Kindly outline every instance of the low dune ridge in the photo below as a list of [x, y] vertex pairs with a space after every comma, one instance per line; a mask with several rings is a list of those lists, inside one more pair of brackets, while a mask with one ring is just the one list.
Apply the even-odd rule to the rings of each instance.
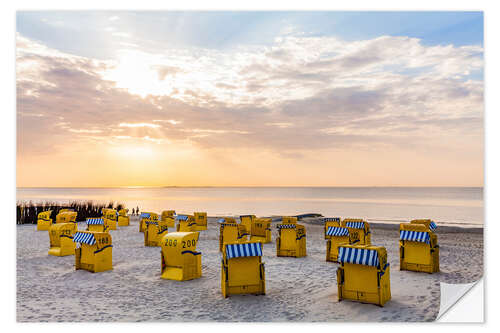
[[[263, 260], [266, 273], [266, 296], [234, 295], [224, 299], [221, 293], [220, 271], [221, 259], [218, 240], [219, 228], [216, 217], [209, 217], [208, 230], [201, 232], [197, 250], [202, 252], [202, 278], [183, 282], [160, 279], [161, 260], [159, 247], [144, 247], [143, 234], [138, 232], [138, 216], [132, 216], [130, 226], [111, 231], [113, 242], [113, 271], [97, 273], [74, 269], [74, 256], [56, 257], [48, 255], [49, 237], [47, 231], [36, 231], [36, 225], [17, 225], [17, 322], [103, 322], [168, 321], [195, 322], [218, 321], [230, 322], [335, 321], [433, 321], [439, 312], [440, 298], [440, 282], [453, 283], [468, 283], [476, 281], [483, 276], [483, 237], [482, 228], [437, 227], [440, 250], [440, 273], [431, 274], [399, 270], [399, 234], [397, 224], [370, 223], [373, 244], [386, 247], [389, 261], [392, 298], [384, 307], [337, 299], [336, 264], [325, 261], [326, 242], [323, 238], [323, 226], [314, 217], [302, 220], [307, 229], [307, 256], [302, 258], [276, 258], [276, 222], [272, 223], [273, 234], [272, 243], [264, 244]], [[85, 229], [86, 223], [79, 223], [79, 230]]]

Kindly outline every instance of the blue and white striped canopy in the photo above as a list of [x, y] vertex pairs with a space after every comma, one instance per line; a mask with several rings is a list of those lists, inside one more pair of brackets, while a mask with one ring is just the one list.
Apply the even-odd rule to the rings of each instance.
[[323, 219], [325, 223], [326, 222], [340, 222], [340, 218], [338, 217], [328, 217]]
[[365, 225], [365, 222], [346, 222], [346, 227], [350, 228], [359, 229], [364, 229]]
[[430, 240], [430, 236], [428, 232], [411, 231], [407, 230], [400, 230], [400, 240], [413, 241], [417, 242], [421, 242], [429, 244]]
[[326, 234], [330, 236], [335, 236], [339, 237], [344, 236], [349, 236], [349, 231], [347, 228], [341, 227], [328, 227], [327, 232]]
[[433, 221], [431, 221], [429, 227], [431, 231], [434, 231], [437, 227], [436, 223]]
[[84, 243], [90, 245], [94, 245], [96, 242], [94, 235], [92, 233], [76, 232], [73, 238], [73, 242], [77, 242]]
[[228, 259], [239, 257], [262, 256], [262, 252], [261, 243], [246, 243], [242, 244], [226, 244], [226, 255]]
[[158, 221], [147, 220], [145, 221], [146, 225], [154, 224], [152, 225], [158, 225]]
[[180, 221], [187, 221], [189, 217], [186, 215], [176, 215], [175, 218], [175, 220]]
[[86, 222], [88, 226], [89, 225], [100, 225], [104, 224], [104, 220], [101, 218], [87, 218]]
[[151, 214], [149, 213], [141, 213], [140, 216], [141, 219], [146, 218], [150, 218], [151, 216]]
[[279, 229], [291, 229], [296, 228], [296, 225], [294, 224], [278, 224], [277, 227]]
[[359, 248], [355, 248], [345, 247], [339, 246], [338, 251], [338, 258], [339, 262], [344, 263], [348, 263], [366, 265], [378, 267], [379, 263], [378, 252], [374, 250]]

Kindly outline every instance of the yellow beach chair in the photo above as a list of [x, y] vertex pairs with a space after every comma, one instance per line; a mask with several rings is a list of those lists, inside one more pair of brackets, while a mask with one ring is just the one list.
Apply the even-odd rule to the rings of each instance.
[[55, 223], [76, 223], [77, 212], [71, 210], [65, 209], [61, 209], [57, 215], [56, 214], [56, 219]]
[[140, 232], [144, 232], [146, 225], [145, 223], [147, 220], [152, 221], [158, 221], [159, 219], [159, 218], [158, 214], [150, 212], [144, 212], [140, 214], [139, 231]]
[[277, 225], [278, 231], [278, 237], [276, 241], [277, 256], [282, 257], [302, 257], [306, 256], [306, 231], [305, 226], [296, 223], [297, 218], [283, 217], [283, 223]]
[[52, 210], [47, 210], [49, 211], [44, 211], [38, 214], [37, 219], [37, 230], [49, 230], [50, 226], [52, 225], [52, 221], [51, 216]]
[[193, 215], [177, 215], [175, 219], [178, 222], [176, 226], [176, 231], [179, 232], [191, 232], [196, 231], [196, 223], [195, 219]]
[[271, 242], [271, 226], [272, 218], [256, 218], [251, 225], [250, 240], [252, 242], [254, 241], [263, 243], [267, 243]]
[[374, 304], [382, 306], [391, 299], [390, 282], [390, 266], [387, 260], [387, 253], [385, 247], [356, 245], [340, 245], [338, 259], [341, 265], [337, 270], [338, 301], [345, 299]]
[[145, 220], [146, 228], [144, 234], [144, 246], [155, 247], [161, 246], [160, 242], [164, 235], [168, 234], [168, 228], [165, 222], [161, 221], [157, 221]]
[[103, 210], [102, 208], [102, 217], [104, 220], [105, 225], [107, 226], [108, 230], [116, 230], [117, 228], [117, 222], [118, 214], [116, 210], [108, 208], [104, 208]]
[[332, 227], [328, 227], [327, 234], [328, 238], [327, 242], [326, 261], [329, 262], [338, 262], [338, 246], [346, 244], [352, 244], [359, 240], [350, 238], [349, 229], [344, 227], [334, 227], [330, 226]]
[[128, 215], [128, 209], [122, 209], [118, 211], [118, 217], [117, 222], [118, 226], [129, 226], [130, 224], [130, 219]]
[[199, 231], [207, 230], [207, 213], [205, 212], [194, 212], [194, 217], [196, 224], [195, 228], [198, 232]]
[[74, 236], [73, 241], [76, 243], [80, 243], [80, 247], [76, 248], [75, 253], [75, 270], [83, 269], [95, 273], [114, 269], [113, 268], [112, 261], [112, 236], [107, 232], [79, 231]]
[[163, 236], [161, 240], [161, 278], [164, 279], [183, 281], [199, 278], [202, 276], [201, 253], [196, 251], [196, 246], [198, 242], [199, 232], [173, 232]]
[[250, 234], [251, 230], [251, 227], [255, 221], [256, 217], [255, 215], [241, 215], [240, 218], [240, 225], [246, 226], [245, 227], [245, 232]]
[[66, 256], [75, 254], [75, 245], [73, 242], [73, 236], [77, 230], [77, 223], [57, 223], [52, 225], [49, 229], [49, 233], [50, 247], [48, 253], [49, 255], [58, 256]]
[[341, 227], [341, 221], [340, 217], [328, 217], [330, 218], [325, 218], [323, 219], [324, 223], [324, 238], [325, 240], [330, 238], [330, 236], [327, 232], [329, 227]]
[[355, 238], [359, 239], [359, 245], [371, 245], [371, 234], [370, 230], [369, 223], [361, 219], [357, 219], [347, 218], [342, 220], [341, 225], [342, 227], [346, 227], [349, 229], [349, 233]]
[[162, 221], [170, 228], [174, 228], [175, 226], [175, 210], [166, 210], [162, 212], [161, 217], [161, 221]]
[[218, 219], [218, 223], [220, 223], [219, 236], [219, 249], [221, 253], [223, 250], [223, 245], [227, 243], [246, 242], [248, 234], [246, 233], [246, 229], [244, 225], [238, 224], [234, 218], [228, 217]]
[[245, 242], [243, 243], [234, 243], [224, 244], [223, 252], [223, 256], [221, 268], [221, 283], [222, 295], [225, 298], [233, 294], [248, 294], [265, 295], [265, 273], [264, 264], [262, 261], [262, 244], [259, 242]]
[[87, 231], [96, 232], [106, 232], [109, 230], [108, 229], [104, 222], [104, 219], [100, 218], [87, 218], [86, 221], [87, 227]]
[[435, 232], [436, 228], [437, 230], [437, 226], [436, 224], [433, 220], [429, 219], [416, 219], [409, 222], [412, 224], [422, 224], [426, 226], [430, 231]]
[[439, 272], [439, 248], [437, 235], [428, 228], [425, 224], [411, 223], [400, 223], [400, 270], [406, 270], [424, 272], [430, 273]]

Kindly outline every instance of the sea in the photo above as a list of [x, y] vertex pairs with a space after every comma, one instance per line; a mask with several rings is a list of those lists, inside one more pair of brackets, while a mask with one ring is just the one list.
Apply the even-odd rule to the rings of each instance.
[[43, 202], [47, 201], [65, 204], [74, 201], [114, 202], [124, 204], [131, 212], [133, 208], [139, 207], [140, 211], [160, 213], [164, 210], [173, 209], [178, 213], [191, 213], [197, 211], [205, 211], [210, 216], [233, 216], [249, 214], [260, 216], [283, 216], [313, 213], [321, 214], [326, 217], [361, 218], [374, 222], [398, 223], [419, 218], [430, 218], [440, 224], [454, 226], [483, 227], [484, 216], [483, 187], [477, 187], [125, 187], [103, 188], [69, 188], [17, 188], [17, 201]]

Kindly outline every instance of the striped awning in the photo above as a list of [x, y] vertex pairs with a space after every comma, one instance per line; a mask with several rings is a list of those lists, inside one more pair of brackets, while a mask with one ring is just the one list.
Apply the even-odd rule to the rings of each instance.
[[148, 220], [145, 221], [146, 225], [154, 224], [152, 225], [158, 225], [158, 221]]
[[294, 224], [278, 224], [277, 227], [279, 229], [291, 229], [296, 228], [296, 225]]
[[400, 230], [400, 240], [410, 241], [421, 242], [429, 244], [430, 240], [430, 236], [428, 232], [411, 231], [407, 230]]
[[365, 225], [365, 222], [346, 222], [346, 227], [350, 228], [359, 229], [364, 229]]
[[180, 221], [184, 221], [188, 220], [189, 216], [188, 218], [188, 215], [176, 215], [175, 218], [175, 220]]
[[140, 216], [141, 219], [146, 218], [150, 218], [151, 216], [151, 214], [149, 213], [141, 213]]
[[239, 257], [262, 256], [262, 252], [261, 243], [246, 243], [242, 244], [226, 244], [226, 255], [228, 259]]
[[73, 238], [73, 242], [75, 242], [84, 243], [89, 245], [93, 245], [97, 242], [96, 241], [93, 234], [92, 233], [76, 232]]
[[379, 263], [378, 252], [375, 250], [361, 248], [357, 248], [345, 247], [339, 246], [338, 251], [338, 258], [339, 262], [344, 263], [348, 263], [365, 265], [378, 267]]
[[433, 221], [431, 221], [429, 227], [431, 231], [435, 231], [433, 230], [437, 229], [437, 226], [435, 222]]
[[340, 222], [340, 218], [338, 217], [326, 217], [328, 218], [324, 218], [323, 221], [326, 222]]
[[328, 227], [326, 234], [326, 235], [333, 236], [341, 237], [342, 236], [349, 236], [349, 231], [347, 228], [341, 227]]
[[104, 220], [101, 218], [87, 218], [86, 222], [88, 226], [89, 225], [100, 225], [104, 224]]

